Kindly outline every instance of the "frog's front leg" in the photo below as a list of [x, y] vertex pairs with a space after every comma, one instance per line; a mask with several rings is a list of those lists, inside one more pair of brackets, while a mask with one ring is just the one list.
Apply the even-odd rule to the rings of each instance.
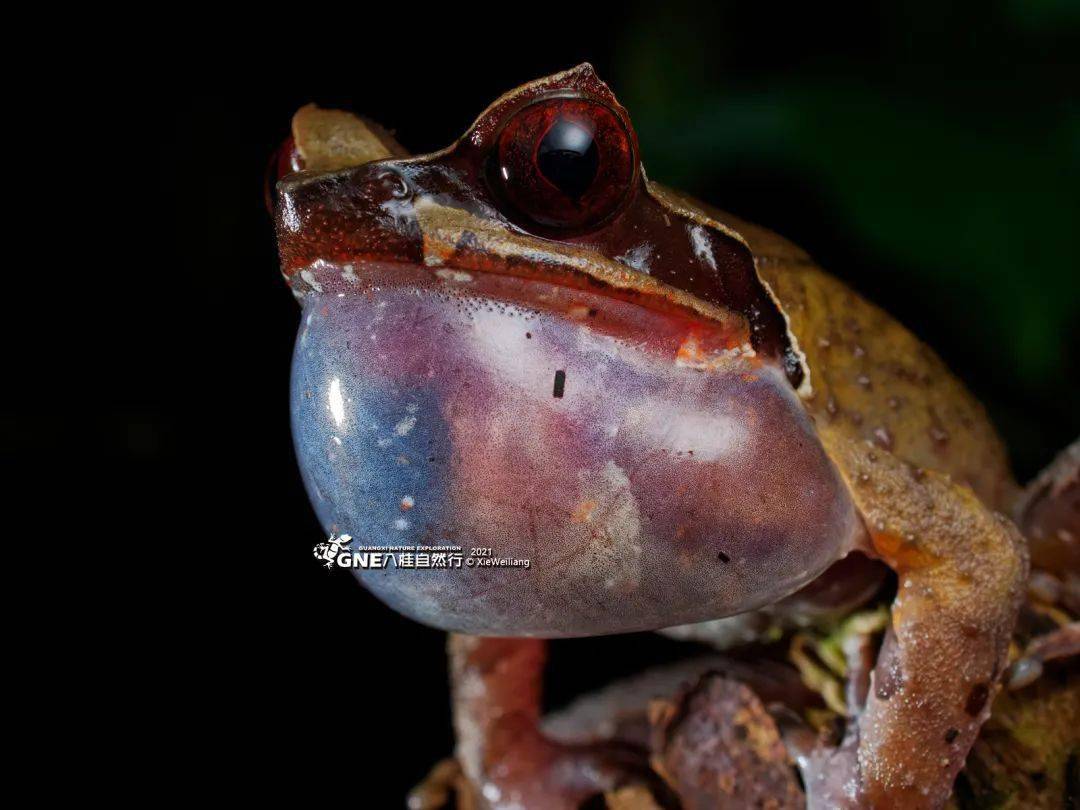
[[891, 624], [877, 661], [863, 711], [856, 717], [852, 743], [834, 752], [832, 767], [857, 775], [839, 788], [831, 780], [823, 790], [831, 795], [810, 795], [811, 807], [921, 808], [942, 806], [988, 713], [1005, 667], [1009, 640], [1022, 596], [1028, 566], [1025, 542], [1010, 521], [986, 508], [970, 490], [938, 474], [915, 469], [881, 449], [856, 440], [827, 433], [822, 437], [848, 483], [869, 531], [868, 551], [883, 559], [898, 575], [898, 590], [891, 612]]
[[489, 638], [451, 634], [448, 641], [458, 761], [486, 808], [544, 808], [548, 810], [576, 809], [589, 799], [634, 783], [644, 785], [661, 803], [670, 799], [669, 793], [649, 767], [646, 752], [630, 745], [615, 742], [568, 746], [548, 739], [540, 730], [542, 683], [547, 641], [523, 638]]

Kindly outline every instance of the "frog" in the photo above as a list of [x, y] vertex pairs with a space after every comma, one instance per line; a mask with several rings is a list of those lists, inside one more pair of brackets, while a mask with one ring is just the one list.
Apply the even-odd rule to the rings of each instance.
[[520, 86], [494, 101], [453, 145], [413, 157], [384, 128], [348, 112], [304, 107], [277, 161], [270, 196], [283, 276], [303, 308], [290, 377], [291, 424], [301, 477], [325, 531], [391, 553], [389, 565], [351, 568], [365, 587], [405, 617], [447, 631], [458, 759], [484, 807], [573, 808], [615, 787], [651, 779], [638, 754], [617, 745], [567, 745], [547, 737], [540, 724], [545, 652], [550, 639], [696, 627], [771, 610], [801, 613], [850, 607], [895, 578], [885, 634], [842, 742], [818, 749], [816, 772], [829, 776], [805, 785], [809, 807], [941, 808], [999, 692], [1029, 568], [1028, 544], [1010, 517], [1022, 497], [1002, 443], [984, 408], [932, 350], [886, 312], [819, 267], [809, 254], [783, 237], [648, 179], [628, 112], [588, 63]]

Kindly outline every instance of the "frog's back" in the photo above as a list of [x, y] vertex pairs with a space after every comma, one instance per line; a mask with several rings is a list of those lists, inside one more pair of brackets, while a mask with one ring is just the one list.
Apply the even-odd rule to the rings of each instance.
[[874, 443], [920, 469], [940, 471], [969, 486], [988, 505], [1007, 512], [1017, 492], [1010, 470], [1005, 449], [982, 406], [930, 348], [894, 319], [817, 266], [803, 250], [772, 232], [718, 212], [719, 220], [741, 234], [753, 250], [759, 274], [779, 300], [810, 369], [811, 394], [805, 400], [816, 421], [852, 437]]

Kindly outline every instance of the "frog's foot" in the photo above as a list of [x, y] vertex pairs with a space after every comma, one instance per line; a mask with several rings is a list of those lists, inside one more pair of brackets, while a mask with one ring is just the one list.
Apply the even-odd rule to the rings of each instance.
[[867, 553], [874, 553], [898, 574], [898, 592], [891, 609], [890, 624], [876, 662], [861, 711], [856, 712], [843, 745], [829, 755], [826, 767], [849, 775], [839, 787], [817, 794], [810, 784], [810, 807], [932, 808], [943, 805], [997, 693], [1004, 673], [1010, 638], [1023, 595], [1027, 572], [1026, 547], [1018, 531], [1005, 517], [989, 511], [969, 489], [937, 474], [911, 468], [884, 450], [826, 432], [822, 434], [851, 489], [868, 529]]
[[592, 802], [625, 803], [629, 787], [642, 796], [647, 795], [657, 809], [677, 805], [668, 789], [650, 767], [646, 750], [642, 747], [615, 741], [576, 745], [557, 742], [544, 735], [539, 727], [545, 642], [533, 639], [480, 638], [453, 634], [449, 644], [458, 762], [478, 794], [478, 807], [573, 810]]

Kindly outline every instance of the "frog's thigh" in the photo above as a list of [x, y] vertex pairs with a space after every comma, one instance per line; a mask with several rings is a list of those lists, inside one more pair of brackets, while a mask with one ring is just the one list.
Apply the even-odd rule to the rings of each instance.
[[892, 607], [890, 635], [877, 662], [865, 711], [860, 718], [858, 756], [864, 797], [871, 806], [937, 806], [944, 801], [988, 712], [1006, 661], [1008, 646], [1027, 574], [1027, 556], [1023, 540], [1011, 522], [987, 509], [970, 490], [940, 475], [915, 469], [879, 448], [825, 430], [821, 438], [846, 479], [869, 531], [870, 552], [884, 560], [898, 574], [898, 592]]
[[541, 691], [546, 641], [526, 638], [482, 638], [451, 634], [449, 645], [458, 761], [473, 787], [495, 807], [542, 808], [546, 810], [576, 810], [586, 801], [617, 788], [636, 785], [661, 804], [669, 798], [670, 791], [650, 768], [645, 750], [616, 741], [574, 745], [560, 743], [547, 738], [539, 727]]
[[521, 747], [542, 747], [537, 729], [541, 710], [543, 670], [546, 658], [546, 642], [537, 639], [485, 638], [450, 633], [448, 642], [458, 754], [463, 769], [475, 785], [484, 785], [489, 771], [502, 761], [508, 752]]

